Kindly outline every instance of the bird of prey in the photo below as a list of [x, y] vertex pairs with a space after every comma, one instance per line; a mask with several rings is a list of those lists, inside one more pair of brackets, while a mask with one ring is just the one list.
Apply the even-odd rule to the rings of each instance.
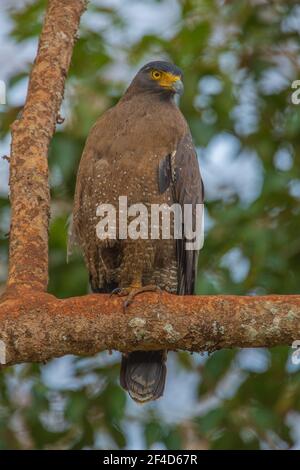
[[[203, 203], [204, 191], [196, 154], [187, 122], [176, 104], [175, 95], [183, 92], [182, 72], [176, 65], [163, 61], [153, 61], [141, 68], [118, 103], [100, 117], [90, 131], [80, 163], [77, 178], [73, 214], [73, 238], [82, 249], [93, 292], [102, 293], [118, 293], [127, 295], [126, 307], [139, 292], [158, 289], [180, 295], [193, 294], [197, 269], [198, 249], [188, 251], [185, 246], [186, 238], [175, 239], [174, 234], [167, 239], [160, 237], [155, 239], [147, 238], [132, 239], [118, 236], [114, 239], [99, 239], [95, 229], [98, 219], [96, 211], [99, 204], [112, 204], [117, 208], [120, 196], [127, 196], [128, 206], [142, 203], [147, 207], [156, 204], [179, 204], [181, 208], [186, 204], [193, 204], [193, 215], [195, 206]], [[122, 355], [120, 383], [135, 401], [142, 403], [159, 398], [163, 394], [166, 374], [166, 351], [135, 351]]]

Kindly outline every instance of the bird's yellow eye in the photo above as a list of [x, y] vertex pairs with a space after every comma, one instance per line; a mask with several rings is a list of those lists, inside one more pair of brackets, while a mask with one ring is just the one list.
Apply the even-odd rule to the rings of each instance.
[[151, 72], [151, 75], [154, 80], [158, 80], [160, 79], [162, 75], [161, 72], [160, 72], [156, 70], [155, 70]]

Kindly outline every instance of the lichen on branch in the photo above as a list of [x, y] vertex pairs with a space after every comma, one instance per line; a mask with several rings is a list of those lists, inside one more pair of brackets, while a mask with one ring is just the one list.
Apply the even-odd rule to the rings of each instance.
[[48, 293], [19, 291], [17, 297], [10, 294], [4, 295], [0, 307], [0, 339], [6, 344], [7, 364], [44, 361], [67, 354], [84, 355], [91, 355], [104, 350], [130, 351], [135, 350], [157, 350], [162, 349], [196, 351], [213, 351], [224, 348], [243, 347], [269, 347], [286, 344], [291, 346], [293, 341], [300, 338], [300, 296], [193, 296], [177, 296], [164, 293], [160, 294], [146, 293], [137, 297], [124, 314], [122, 305], [123, 299], [111, 298], [105, 294], [96, 294], [65, 299], [58, 299]]

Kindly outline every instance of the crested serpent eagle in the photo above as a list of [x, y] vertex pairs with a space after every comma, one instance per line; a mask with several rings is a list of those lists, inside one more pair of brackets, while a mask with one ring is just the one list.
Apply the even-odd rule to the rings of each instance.
[[[178, 107], [174, 98], [183, 91], [182, 71], [174, 65], [163, 61], [154, 61], [143, 66], [134, 78], [124, 95], [116, 105], [101, 116], [90, 131], [79, 166], [74, 200], [72, 237], [82, 249], [93, 292], [102, 293], [117, 293], [126, 295], [126, 308], [137, 293], [159, 289], [181, 295], [193, 294], [197, 270], [198, 249], [186, 250], [186, 238], [175, 239], [174, 234], [167, 239], [160, 236], [155, 239], [148, 237], [134, 239], [122, 237], [117, 233], [116, 239], [100, 239], [96, 234], [97, 208], [101, 204], [111, 204], [118, 208], [119, 196], [126, 196], [128, 205], [143, 203], [148, 209], [154, 204], [178, 204], [183, 208], [185, 204], [193, 205], [192, 213], [194, 218], [196, 205], [203, 204], [204, 192], [197, 157], [187, 122]], [[166, 374], [166, 351], [135, 351], [122, 355], [120, 382], [134, 400], [142, 403], [159, 398], [163, 393]]]

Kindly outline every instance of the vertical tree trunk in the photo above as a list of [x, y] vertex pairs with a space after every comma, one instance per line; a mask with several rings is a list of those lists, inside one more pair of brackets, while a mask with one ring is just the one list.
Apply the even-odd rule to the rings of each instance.
[[10, 236], [8, 289], [19, 286], [46, 291], [48, 280], [48, 231], [50, 212], [50, 194], [48, 180], [48, 165], [47, 158], [50, 141], [55, 129], [58, 114], [63, 97], [65, 81], [70, 63], [76, 35], [81, 16], [86, 6], [86, 0], [49, 0], [39, 44], [37, 56], [31, 74], [26, 101], [21, 117], [12, 124], [12, 138], [10, 166], [10, 197], [12, 210]]

